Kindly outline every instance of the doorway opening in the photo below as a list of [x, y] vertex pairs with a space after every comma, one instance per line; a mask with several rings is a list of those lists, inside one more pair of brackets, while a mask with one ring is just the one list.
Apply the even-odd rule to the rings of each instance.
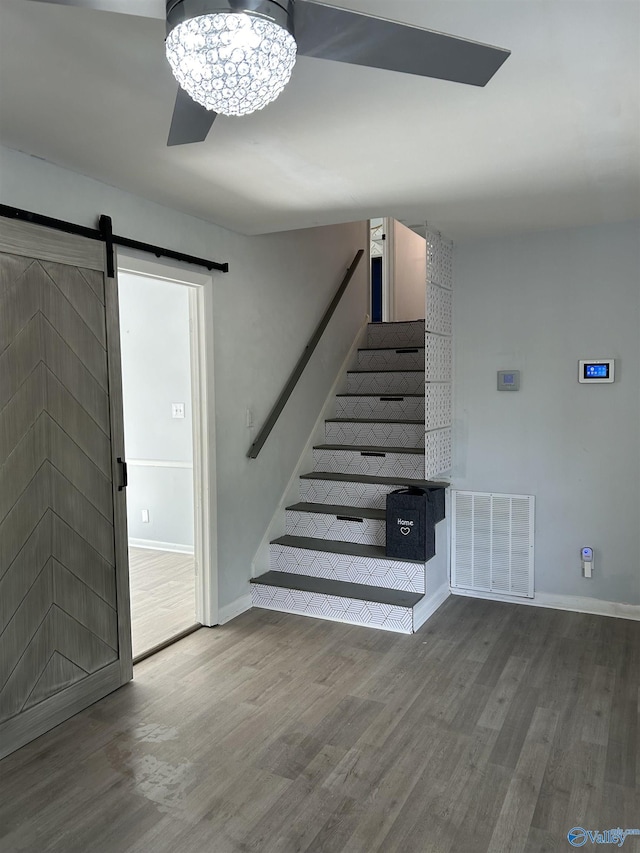
[[208, 277], [139, 259], [119, 257], [118, 278], [125, 446], [128, 473], [127, 510], [133, 658], [136, 663], [202, 625], [216, 624], [216, 614], [209, 533], [211, 529], [210, 468], [213, 450], [210, 440], [207, 399], [211, 399], [207, 381], [208, 357], [204, 331]]
[[370, 307], [369, 314], [373, 323], [387, 322], [391, 319], [389, 315], [388, 282], [389, 271], [388, 266], [389, 261], [388, 246], [388, 219], [384, 218], [370, 219]]

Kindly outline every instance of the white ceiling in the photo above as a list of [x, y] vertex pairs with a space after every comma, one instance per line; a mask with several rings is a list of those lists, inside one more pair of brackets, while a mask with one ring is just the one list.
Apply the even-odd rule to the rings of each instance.
[[164, 26], [161, 21], [18, 0], [0, 0], [0, 143], [242, 233], [261, 233], [387, 215], [411, 224], [428, 221], [455, 239], [640, 218], [640, 0], [331, 0], [335, 4], [509, 48], [513, 54], [485, 89], [318, 60], [299, 59], [291, 82], [280, 99], [264, 111], [245, 118], [218, 118], [205, 144], [165, 148], [176, 88], [164, 57]]

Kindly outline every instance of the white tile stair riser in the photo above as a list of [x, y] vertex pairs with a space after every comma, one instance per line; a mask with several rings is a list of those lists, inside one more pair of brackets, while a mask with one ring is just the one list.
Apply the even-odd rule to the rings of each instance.
[[[425, 402], [423, 397], [407, 397], [397, 400], [382, 400], [378, 397], [345, 397], [337, 398], [336, 409], [336, 417], [353, 418], [380, 418], [386, 420], [399, 419], [424, 420], [425, 410]], [[392, 395], [380, 395], [384, 396], [394, 396]]]
[[272, 543], [270, 552], [271, 570], [295, 574], [418, 593], [425, 593], [425, 569], [424, 564], [406, 562], [315, 551]]
[[425, 461], [423, 454], [391, 453], [380, 456], [362, 455], [362, 451], [342, 450], [325, 450], [315, 449], [313, 453], [314, 457], [314, 470], [326, 472], [356, 474], [387, 477], [399, 476], [405, 478], [424, 479]]
[[[289, 535], [338, 541], [351, 542], [360, 544], [384, 546], [386, 540], [384, 519], [377, 519], [363, 518], [359, 520], [350, 520], [340, 519], [335, 515], [330, 515], [321, 513], [286, 510], [286, 533]], [[287, 572], [291, 569], [281, 569]], [[353, 513], [356, 519], [358, 514]], [[277, 568], [272, 565], [272, 569]]]
[[405, 447], [418, 448], [424, 446], [424, 424], [370, 423], [336, 422], [327, 421], [325, 425], [325, 431], [326, 443], [331, 444], [357, 445], [383, 447]]
[[425, 322], [422, 320], [408, 323], [397, 323], [373, 324], [368, 327], [367, 346], [372, 347], [422, 347], [424, 338]]
[[351, 394], [378, 394], [383, 395], [422, 394], [424, 390], [425, 375], [424, 371], [408, 372], [399, 371], [383, 372], [349, 372], [347, 378], [347, 392]]
[[300, 502], [315, 503], [322, 503], [334, 505], [381, 509], [386, 509], [386, 497], [390, 492], [407, 487], [402, 485], [391, 485], [308, 479], [301, 479], [300, 484]]
[[274, 610], [360, 625], [402, 633], [413, 633], [413, 612], [411, 608], [345, 598], [323, 594], [284, 589], [260, 584], [251, 584], [253, 606]]
[[425, 363], [425, 356], [424, 347], [416, 352], [403, 352], [393, 349], [371, 350], [360, 350], [358, 353], [357, 365], [358, 369], [369, 370], [382, 369], [405, 370], [423, 370]]

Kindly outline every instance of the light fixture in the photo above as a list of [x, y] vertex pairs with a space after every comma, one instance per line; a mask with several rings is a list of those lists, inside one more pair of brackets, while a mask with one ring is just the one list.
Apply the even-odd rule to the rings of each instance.
[[297, 53], [292, 24], [293, 3], [289, 0], [179, 0], [167, 11], [168, 31], [166, 42], [167, 59], [179, 84], [193, 100], [208, 109], [224, 115], [246, 115], [265, 107], [279, 96], [291, 77]]

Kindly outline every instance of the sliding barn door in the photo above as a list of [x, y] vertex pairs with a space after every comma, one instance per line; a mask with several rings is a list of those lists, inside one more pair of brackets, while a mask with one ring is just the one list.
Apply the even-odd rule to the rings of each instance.
[[105, 251], [103, 243], [8, 219], [0, 219], [0, 758], [127, 682], [132, 677], [125, 502], [120, 480], [123, 441], [116, 281], [105, 276]]

